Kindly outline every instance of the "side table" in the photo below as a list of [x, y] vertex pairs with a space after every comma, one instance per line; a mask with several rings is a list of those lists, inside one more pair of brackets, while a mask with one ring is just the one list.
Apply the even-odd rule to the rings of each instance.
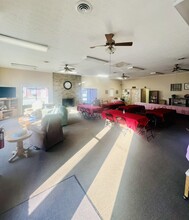
[[17, 150], [13, 151], [13, 155], [9, 160], [9, 162], [12, 162], [14, 158], [19, 157], [23, 157], [21, 156], [28, 157], [28, 149], [24, 149], [23, 145], [23, 141], [26, 139], [27, 139], [32, 135], [32, 131], [25, 131], [27, 132], [20, 136], [18, 136], [18, 137], [13, 134], [11, 134], [7, 136], [5, 136], [5, 140], [9, 142], [15, 142], [17, 143], [16, 148], [16, 149]]

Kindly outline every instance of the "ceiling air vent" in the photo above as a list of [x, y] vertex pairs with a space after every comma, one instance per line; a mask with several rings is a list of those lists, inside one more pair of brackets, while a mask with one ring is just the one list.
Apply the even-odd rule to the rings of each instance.
[[79, 1], [76, 6], [76, 10], [80, 13], [84, 14], [89, 13], [92, 11], [92, 6], [89, 2], [85, 1]]

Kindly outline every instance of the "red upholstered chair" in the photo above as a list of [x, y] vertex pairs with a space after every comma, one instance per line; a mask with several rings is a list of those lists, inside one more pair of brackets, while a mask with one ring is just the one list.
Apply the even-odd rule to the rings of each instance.
[[106, 114], [105, 112], [106, 117], [105, 124], [105, 126], [113, 126], [115, 123], [113, 116], [113, 115], [107, 112]]
[[145, 136], [148, 142], [151, 138], [154, 138], [154, 127], [155, 129], [154, 125], [154, 121], [149, 119], [148, 123], [144, 126], [140, 126], [140, 124], [137, 129], [138, 133]]
[[125, 135], [129, 129], [126, 122], [126, 119], [120, 116], [117, 116], [116, 119], [117, 124], [121, 127], [123, 134]]

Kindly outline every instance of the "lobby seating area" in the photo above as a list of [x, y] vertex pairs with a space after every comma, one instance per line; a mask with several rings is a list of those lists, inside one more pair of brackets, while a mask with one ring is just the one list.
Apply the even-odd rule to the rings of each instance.
[[40, 122], [37, 122], [28, 126], [28, 129], [32, 131], [32, 135], [30, 138], [30, 145], [38, 149], [41, 149], [46, 151], [48, 150], [58, 143], [62, 141], [63, 141], [63, 133], [61, 121], [61, 114], [51, 114], [44, 116]]

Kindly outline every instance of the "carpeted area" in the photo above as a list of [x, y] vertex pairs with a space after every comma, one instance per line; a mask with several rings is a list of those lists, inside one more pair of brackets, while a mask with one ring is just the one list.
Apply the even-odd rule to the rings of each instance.
[[[189, 125], [189, 117], [178, 117], [172, 125], [155, 129], [155, 138], [149, 141], [137, 134], [128, 132], [125, 136], [116, 125], [105, 129], [103, 120], [85, 120], [79, 115], [77, 110], [69, 113], [69, 122], [67, 126], [63, 127], [64, 135], [64, 141], [58, 144], [48, 152], [31, 150], [31, 154], [29, 158], [25, 158], [19, 159], [12, 163], [7, 162], [15, 145], [7, 142], [5, 148], [0, 150], [0, 219], [2, 214], [14, 208], [28, 200], [28, 198], [34, 198], [70, 177], [75, 176], [86, 193], [87, 196], [103, 220], [154, 220], [158, 219], [175, 220], [180, 219], [185, 220], [189, 220], [189, 201], [186, 201], [182, 198], [184, 190], [185, 178], [185, 172], [189, 167], [189, 163], [185, 157], [187, 148], [189, 141], [189, 132], [185, 130]], [[7, 129], [15, 129], [17, 125], [16, 119], [3, 121]], [[59, 206], [59, 199], [55, 199], [55, 203]], [[55, 220], [62, 219], [61, 217]]]
[[55, 185], [24, 202], [18, 205], [12, 209], [1, 215], [1, 220], [13, 220], [17, 219], [22, 220], [31, 219], [29, 220], [36, 219], [43, 219], [48, 220], [57, 219], [66, 220], [70, 219], [77, 220], [77, 219], [84, 220], [88, 219], [93, 220], [99, 220], [101, 219], [99, 215], [96, 211], [92, 204], [81, 187], [81, 186], [75, 176], [73, 176]]

